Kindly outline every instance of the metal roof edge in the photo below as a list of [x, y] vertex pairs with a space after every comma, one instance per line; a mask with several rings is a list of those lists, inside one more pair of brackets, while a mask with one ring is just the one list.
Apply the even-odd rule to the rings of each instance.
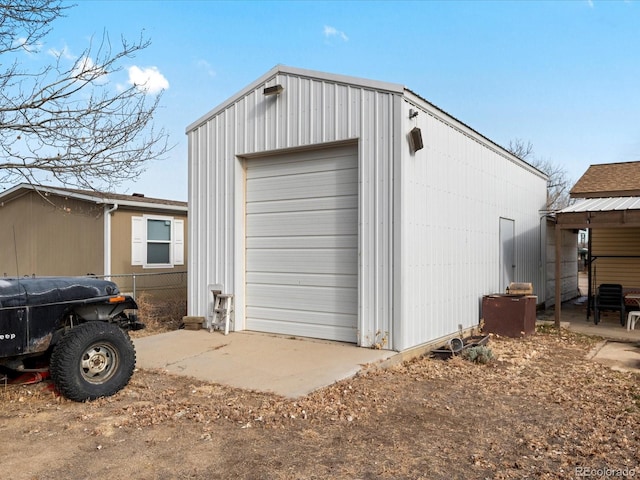
[[187, 126], [185, 132], [186, 134], [200, 126], [218, 113], [226, 108], [262, 84], [266, 83], [269, 79], [279, 74], [285, 74], [311, 78], [345, 84], [354, 85], [369, 89], [385, 91], [398, 94], [403, 94], [405, 87], [399, 84], [355, 77], [287, 66], [286, 65], [278, 64], [260, 77], [252, 82], [236, 93]]
[[7, 197], [11, 197], [12, 195], [13, 194], [25, 188], [30, 188], [29, 184], [23, 183], [21, 183], [16, 185], [1, 192], [0, 193], [0, 200]]
[[276, 65], [266, 73], [246, 86], [245, 87], [210, 110], [195, 121], [188, 125], [185, 130], [187, 134], [201, 125], [214, 116], [220, 111], [224, 109], [254, 89], [259, 85], [265, 82], [278, 73], [280, 66]]
[[288, 74], [325, 80], [340, 83], [358, 86], [375, 90], [379, 90], [399, 94], [403, 94], [406, 87], [400, 84], [344, 75], [324, 72], [281, 65], [279, 65], [278, 72]]
[[497, 151], [503, 155], [508, 157], [511, 161], [520, 165], [543, 179], [548, 180], [549, 178], [547, 174], [524, 160], [515, 155], [505, 148], [457, 118], [415, 92], [408, 88], [405, 88], [405, 97], [409, 100], [415, 103], [422, 102], [428, 107], [434, 110], [446, 118], [442, 119], [450, 123], [454, 123], [458, 125], [461, 130], [468, 135], [479, 138], [488, 143]]
[[434, 109], [439, 115], [445, 116], [444, 120], [457, 125], [463, 133], [481, 139], [489, 144], [496, 150], [513, 162], [518, 164], [543, 179], [548, 180], [548, 175], [524, 160], [516, 156], [503, 147], [444, 110], [402, 84], [381, 81], [324, 72], [294, 67], [278, 64], [260, 77], [252, 82], [201, 117], [186, 127], [186, 134], [198, 127], [245, 95], [279, 74], [291, 75], [312, 78], [361, 87], [401, 95], [410, 101], [425, 103], [426, 108]]

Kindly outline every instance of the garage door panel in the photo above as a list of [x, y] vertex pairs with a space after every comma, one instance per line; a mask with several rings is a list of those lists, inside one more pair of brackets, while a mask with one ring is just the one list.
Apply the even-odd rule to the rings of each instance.
[[[247, 178], [247, 203], [259, 201], [274, 200], [273, 194], [275, 188], [278, 192], [277, 200], [298, 199], [347, 195], [352, 193], [354, 184], [357, 184], [357, 170], [351, 169], [331, 172], [321, 172], [295, 176], [281, 177], [273, 177], [251, 180]], [[312, 190], [308, 187], [313, 184]]]
[[357, 159], [353, 152], [352, 146], [340, 149], [320, 151], [322, 150], [303, 152], [264, 159], [259, 159], [255, 160], [251, 170], [247, 175], [247, 179], [303, 174], [313, 172], [332, 171], [350, 168], [357, 168]]
[[303, 324], [287, 322], [280, 318], [276, 319], [263, 319], [259, 317], [253, 317], [252, 322], [252, 330], [287, 335], [302, 336], [314, 338], [328, 339], [338, 341], [353, 343], [357, 343], [357, 334], [354, 328], [328, 325], [319, 323]]
[[261, 306], [257, 307], [247, 306], [247, 314], [254, 318], [259, 318], [263, 320], [283, 321], [293, 325], [307, 325], [318, 324], [326, 326], [346, 328], [351, 327], [355, 319], [355, 314], [336, 312], [329, 312], [287, 309]]
[[301, 212], [294, 212], [259, 214], [252, 216], [251, 221], [246, 227], [247, 237], [281, 236], [312, 235], [316, 236], [325, 234], [332, 235], [352, 235], [357, 232], [357, 210], [342, 210], [338, 215], [335, 211]]
[[354, 249], [324, 250], [317, 249], [312, 251], [296, 249], [276, 250], [271, 249], [267, 250], [253, 249], [247, 252], [247, 265], [251, 266], [247, 269], [247, 273], [254, 272], [267, 272], [296, 273], [341, 274], [346, 275], [351, 274], [357, 266]]
[[[329, 287], [312, 287], [277, 285], [266, 285], [254, 284], [251, 289], [251, 296], [246, 296], [247, 307], [256, 306], [281, 310], [295, 310], [310, 313], [347, 314], [353, 315], [357, 314], [357, 305], [353, 302], [357, 297], [357, 289]], [[298, 321], [306, 321], [302, 316]]]
[[358, 177], [356, 149], [352, 146], [252, 160], [247, 165], [246, 204], [246, 328], [255, 330], [355, 342], [357, 335], [358, 307]]
[[250, 237], [246, 239], [246, 243], [247, 249], [298, 249], [305, 248], [311, 250], [322, 248], [353, 248], [357, 243], [357, 235], [334, 235], [330, 236], [324, 235], [316, 236], [296, 236], [292, 237], [284, 236]]
[[322, 210], [332, 210], [357, 209], [357, 195], [343, 195], [338, 196], [319, 198], [316, 197], [308, 199], [283, 200], [275, 201], [255, 201], [247, 204], [246, 214], [255, 214], [280, 212], [297, 212], [302, 211], [306, 212]]
[[333, 155], [335, 156], [312, 159], [305, 157], [305, 165], [296, 156], [286, 160], [256, 160], [255, 164], [247, 176], [247, 179], [251, 179], [277, 177], [291, 175], [307, 175], [311, 173], [340, 171], [340, 170], [357, 168], [357, 164], [354, 158], [343, 155]]
[[246, 280], [248, 284], [255, 284], [303, 286], [329, 287], [352, 288], [357, 289], [357, 277], [353, 275], [319, 274], [307, 274], [297, 273], [293, 274], [287, 273], [259, 272], [247, 272]]

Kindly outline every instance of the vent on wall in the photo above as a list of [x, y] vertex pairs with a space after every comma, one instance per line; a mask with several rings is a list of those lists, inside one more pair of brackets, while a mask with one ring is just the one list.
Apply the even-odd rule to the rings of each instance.
[[278, 84], [273, 86], [264, 88], [263, 93], [265, 96], [276, 95], [280, 94], [284, 89], [282, 85]]

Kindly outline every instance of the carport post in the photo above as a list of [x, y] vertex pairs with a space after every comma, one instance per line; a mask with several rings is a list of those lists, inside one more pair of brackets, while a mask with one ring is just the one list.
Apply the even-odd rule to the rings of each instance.
[[555, 232], [555, 310], [554, 308], [555, 316], [555, 325], [559, 330], [561, 317], [561, 286], [562, 288], [561, 281], [561, 242], [562, 236], [561, 234], [562, 230], [557, 222], [557, 218], [556, 217]]

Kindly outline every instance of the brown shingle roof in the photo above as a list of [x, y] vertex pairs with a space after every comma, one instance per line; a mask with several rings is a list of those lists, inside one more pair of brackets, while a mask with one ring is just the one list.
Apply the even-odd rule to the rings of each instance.
[[614, 197], [633, 196], [640, 196], [640, 161], [616, 163], [591, 165], [570, 191], [570, 196], [576, 198]]

